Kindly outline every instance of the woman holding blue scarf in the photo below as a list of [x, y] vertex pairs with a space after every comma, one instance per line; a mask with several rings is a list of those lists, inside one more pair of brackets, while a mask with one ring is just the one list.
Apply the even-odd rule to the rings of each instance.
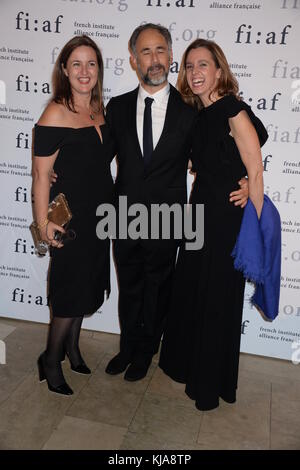
[[227, 196], [243, 176], [248, 175], [249, 195], [259, 220], [264, 202], [263, 186], [263, 168], [260, 147], [267, 139], [267, 133], [262, 123], [253, 113], [250, 107], [239, 99], [237, 81], [233, 76], [223, 52], [216, 43], [198, 38], [187, 49], [183, 57], [178, 79], [178, 87], [185, 101], [199, 109], [199, 120], [195, 135], [192, 153], [193, 170], [196, 174], [190, 201], [192, 211], [195, 204], [204, 204], [204, 247], [197, 251], [189, 251], [182, 246], [179, 254], [174, 283], [174, 287], [164, 335], [159, 366], [173, 379], [186, 385], [186, 393], [195, 403], [198, 410], [209, 410], [218, 407], [220, 398], [229, 403], [235, 403], [238, 378], [239, 352], [245, 280], [242, 273], [234, 268], [234, 261], [231, 255], [241, 228], [243, 209], [236, 204], [231, 204]]

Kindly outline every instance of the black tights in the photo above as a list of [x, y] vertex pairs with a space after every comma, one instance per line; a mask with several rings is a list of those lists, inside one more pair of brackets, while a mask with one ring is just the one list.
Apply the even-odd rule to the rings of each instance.
[[79, 339], [83, 316], [73, 318], [53, 317], [50, 326], [47, 347], [44, 357], [44, 365], [46, 374], [49, 382], [53, 387], [57, 387], [64, 383], [65, 381], [62, 370], [61, 363], [66, 353], [72, 363], [75, 367], [84, 362], [80, 353], [79, 346]]

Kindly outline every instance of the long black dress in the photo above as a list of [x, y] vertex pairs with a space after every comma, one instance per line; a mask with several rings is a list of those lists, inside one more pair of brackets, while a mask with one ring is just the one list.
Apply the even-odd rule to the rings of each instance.
[[53, 170], [59, 175], [57, 181], [50, 189], [50, 201], [61, 192], [65, 194], [73, 216], [67, 228], [76, 231], [76, 239], [70, 242], [60, 249], [52, 248], [49, 276], [48, 293], [53, 315], [60, 317], [75, 317], [94, 313], [102, 304], [104, 300], [104, 292], [110, 290], [110, 239], [100, 240], [96, 234], [96, 226], [100, 219], [96, 215], [96, 209], [100, 203], [114, 203], [114, 193], [113, 182], [110, 170], [110, 164], [114, 154], [114, 145], [107, 126], [103, 124], [101, 129], [103, 144], [95, 126], [76, 128], [43, 126], [35, 125], [34, 154], [38, 156], [49, 156], [59, 149]]
[[232, 95], [227, 95], [201, 111], [199, 115], [199, 122], [192, 153], [193, 167], [197, 174], [190, 200], [191, 204], [204, 203], [204, 247], [197, 251], [186, 251], [183, 245], [178, 256], [173, 292], [164, 335], [159, 365], [171, 378], [186, 385], [186, 394], [196, 402], [196, 407], [201, 410], [213, 409], [219, 405], [219, 397], [230, 403], [235, 402], [236, 396], [244, 289], [245, 282], [242, 274], [234, 269], [231, 253], [238, 235], [243, 214], [243, 209], [229, 202], [229, 193], [238, 188], [237, 181], [247, 173], [234, 140], [230, 135], [229, 118], [235, 116], [242, 110], [246, 111], [255, 127], [262, 145], [266, 140], [267, 134], [261, 122], [252, 112], [250, 107]]

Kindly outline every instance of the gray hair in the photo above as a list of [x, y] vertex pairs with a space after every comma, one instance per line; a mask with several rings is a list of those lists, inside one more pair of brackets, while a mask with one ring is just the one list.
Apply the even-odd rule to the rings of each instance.
[[156, 24], [152, 23], [146, 23], [136, 28], [133, 32], [130, 38], [129, 43], [130, 50], [132, 51], [135, 56], [136, 54], [136, 43], [139, 36], [142, 32], [149, 29], [153, 29], [160, 33], [163, 36], [167, 43], [169, 52], [171, 52], [172, 48], [172, 40], [171, 35], [169, 31], [166, 27]]

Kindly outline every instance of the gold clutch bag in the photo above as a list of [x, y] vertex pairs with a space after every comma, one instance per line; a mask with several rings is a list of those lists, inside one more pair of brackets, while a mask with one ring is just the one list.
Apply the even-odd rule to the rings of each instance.
[[63, 193], [59, 193], [52, 202], [48, 205], [48, 220], [58, 225], [63, 226], [71, 220], [72, 214], [65, 196]]
[[[49, 205], [48, 208], [48, 214], [47, 216], [48, 220], [54, 223], [63, 227], [65, 225], [71, 220], [72, 214], [65, 196], [63, 193], [59, 193]], [[29, 227], [32, 234], [33, 240], [37, 251], [40, 255], [44, 255], [48, 249], [48, 244], [42, 239], [39, 228], [38, 229], [38, 225], [34, 220]]]

